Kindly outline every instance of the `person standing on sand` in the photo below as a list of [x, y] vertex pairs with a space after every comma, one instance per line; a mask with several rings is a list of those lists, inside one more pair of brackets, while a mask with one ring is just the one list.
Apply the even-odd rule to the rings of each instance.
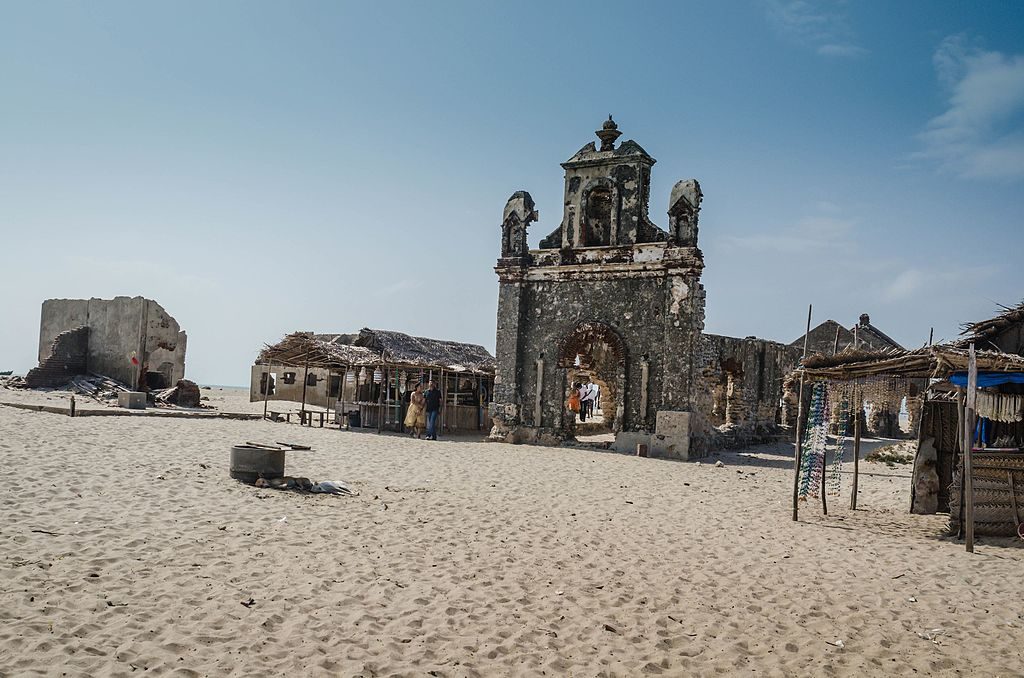
[[404, 423], [406, 427], [412, 429], [411, 435], [421, 438], [423, 430], [426, 425], [425, 398], [422, 384], [417, 384], [415, 391], [411, 393], [407, 412]]
[[425, 402], [426, 424], [427, 440], [437, 440], [437, 423], [440, 413], [442, 395], [435, 382], [431, 380], [428, 385], [428, 389], [424, 395]]

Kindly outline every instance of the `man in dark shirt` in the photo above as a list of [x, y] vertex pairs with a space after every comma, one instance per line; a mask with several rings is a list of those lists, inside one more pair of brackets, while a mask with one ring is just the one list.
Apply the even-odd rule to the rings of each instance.
[[442, 394], [433, 380], [428, 382], [428, 390], [424, 393], [426, 418], [427, 425], [426, 430], [428, 440], [437, 440], [437, 424], [440, 413], [442, 398]]

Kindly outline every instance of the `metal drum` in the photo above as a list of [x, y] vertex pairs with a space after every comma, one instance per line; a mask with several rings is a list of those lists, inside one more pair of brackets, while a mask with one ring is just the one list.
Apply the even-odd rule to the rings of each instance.
[[236, 445], [231, 447], [230, 456], [230, 476], [235, 479], [254, 484], [259, 477], [270, 478], [284, 477], [285, 461], [285, 450], [245, 445]]

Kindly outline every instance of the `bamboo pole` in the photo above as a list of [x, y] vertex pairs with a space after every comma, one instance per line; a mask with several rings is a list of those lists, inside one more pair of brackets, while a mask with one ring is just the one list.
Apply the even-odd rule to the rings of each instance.
[[345, 410], [345, 389], [347, 385], [348, 376], [351, 369], [351, 365], [346, 365], [344, 374], [342, 379], [342, 383], [340, 392], [341, 408], [341, 416], [343, 421], [339, 422], [339, 428], [347, 426], [347, 422]]
[[832, 355], [834, 356], [838, 353], [838, 349], [840, 334], [841, 326], [837, 325], [836, 330], [833, 347]]
[[266, 420], [268, 407], [268, 398], [271, 384], [272, 374], [271, 370], [272, 366], [272, 361], [270, 361], [266, 366], [266, 378], [263, 389], [264, 393], [263, 404], [263, 419]]
[[974, 549], [974, 504], [972, 466], [974, 429], [974, 417], [976, 402], [977, 370], [975, 346], [971, 342], [969, 352], [968, 375], [966, 402], [965, 468], [964, 473], [966, 534], [965, 539], [967, 551], [973, 553]]
[[378, 435], [382, 432], [383, 428], [384, 408], [383, 402], [386, 384], [386, 376], [383, 365], [378, 365], [375, 370], [379, 369], [381, 372], [382, 380], [379, 386], [377, 409], [377, 413]]
[[809, 304], [803, 351], [803, 355], [801, 359], [801, 370], [798, 400], [798, 413], [794, 460], [794, 480], [792, 506], [792, 521], [798, 521], [799, 482], [802, 453], [803, 409], [803, 395], [805, 379], [805, 374], [803, 370], [803, 362], [806, 358], [813, 306]]
[[[963, 467], [965, 460], [964, 448], [966, 424], [965, 391], [958, 391], [957, 395], [958, 425], [958, 433], [956, 440], [961, 456], [961, 466]], [[964, 535], [965, 530], [964, 526], [965, 518], [965, 479], [962, 475], [962, 480], [960, 484], [959, 511], [958, 510], [959, 525], [958, 538]]]
[[859, 479], [859, 460], [861, 444], [861, 422], [863, 410], [863, 403], [862, 396], [855, 385], [854, 390], [856, 409], [854, 413], [855, 417], [854, 428], [854, 467], [851, 496], [851, 510], [857, 510], [858, 483]]
[[308, 380], [309, 359], [310, 349], [308, 345], [307, 346], [305, 360], [303, 384], [302, 397], [302, 402], [300, 412], [300, 424], [305, 421], [305, 409]]
[[828, 511], [826, 485], [826, 478], [828, 469], [827, 466], [827, 446], [826, 450], [823, 454], [822, 463], [822, 468], [820, 489], [823, 515], [828, 515]]
[[439, 432], [438, 429], [442, 432], [444, 431], [444, 427], [447, 420], [447, 380], [444, 368], [440, 368], [440, 378], [441, 384], [440, 388], [441, 392], [441, 407], [439, 412], [437, 425], [435, 428], [435, 435]]

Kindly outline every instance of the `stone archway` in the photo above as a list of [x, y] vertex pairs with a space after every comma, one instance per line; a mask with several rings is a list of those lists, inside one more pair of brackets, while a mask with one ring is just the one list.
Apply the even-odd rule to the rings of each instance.
[[[567, 393], [569, 373], [573, 371], [585, 371], [593, 375], [596, 382], [604, 384], [601, 397], [605, 421], [613, 434], [623, 431], [626, 396], [626, 365], [627, 353], [624, 341], [612, 326], [599, 322], [586, 322], [579, 324], [559, 342], [557, 365], [560, 369], [562, 394]], [[563, 406], [560, 428], [571, 435], [574, 427], [573, 421]]]

